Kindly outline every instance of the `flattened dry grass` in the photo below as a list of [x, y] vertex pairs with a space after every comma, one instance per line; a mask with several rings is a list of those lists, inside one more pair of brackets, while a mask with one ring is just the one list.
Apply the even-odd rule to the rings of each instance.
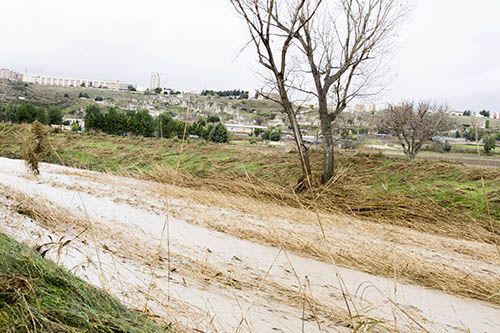
[[35, 251], [11, 239], [0, 233], [0, 301], [0, 332], [159, 332], [165, 332], [167, 328], [162, 328], [142, 314], [127, 309], [111, 296], [101, 290], [89, 285], [50, 261], [43, 258]]
[[[165, 183], [172, 183], [189, 188], [222, 190], [227, 193], [260, 199], [294, 207], [304, 207], [326, 212], [342, 212], [375, 222], [392, 224], [432, 233], [456, 238], [490, 242], [498, 242], [500, 233], [500, 198], [498, 190], [500, 183], [500, 169], [482, 170], [457, 163], [419, 160], [411, 161], [374, 154], [336, 155], [336, 176], [331, 184], [322, 185], [318, 179], [321, 172], [322, 154], [318, 151], [311, 151], [314, 187], [296, 195], [291, 189], [300, 175], [300, 167], [296, 155], [275, 150], [206, 143], [202, 140], [188, 141], [179, 156], [180, 140], [172, 140], [109, 136], [101, 134], [87, 135], [60, 133], [51, 135], [51, 142], [57, 154], [44, 161], [75, 167], [123, 175]], [[0, 143], [0, 155], [18, 159], [21, 155], [15, 143], [20, 133], [26, 130], [26, 126], [0, 124]], [[490, 204], [491, 220], [487, 212], [481, 185], [481, 171], [485, 180], [487, 196]]]

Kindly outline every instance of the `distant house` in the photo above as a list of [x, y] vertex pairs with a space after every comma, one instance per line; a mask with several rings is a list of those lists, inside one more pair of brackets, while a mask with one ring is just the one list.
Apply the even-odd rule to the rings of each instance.
[[448, 114], [452, 116], [463, 116], [463, 113], [465, 112], [461, 111], [448, 111]]
[[265, 126], [252, 125], [234, 124], [227, 124], [229, 123], [223, 125], [227, 126], [226, 127], [229, 133], [236, 135], [242, 135], [247, 136], [254, 132], [255, 129], [259, 129], [263, 131], [267, 129], [267, 127]]
[[275, 92], [261, 92], [263, 93], [259, 93], [258, 100], [264, 100], [269, 99], [277, 101], [280, 101], [281, 99], [280, 94]]
[[85, 121], [84, 119], [74, 118], [63, 118], [63, 121], [68, 121], [71, 127], [74, 123], [78, 123], [83, 129], [85, 126]]

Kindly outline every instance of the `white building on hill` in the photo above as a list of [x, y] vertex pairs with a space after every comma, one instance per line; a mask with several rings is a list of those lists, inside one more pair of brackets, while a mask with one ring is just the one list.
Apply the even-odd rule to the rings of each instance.
[[161, 87], [160, 79], [160, 74], [158, 73], [151, 73], [150, 82], [149, 90], [154, 90]]
[[265, 126], [251, 125], [235, 124], [231, 124], [227, 123], [223, 125], [225, 125], [227, 129], [231, 134], [238, 135], [243, 135], [247, 136], [254, 132], [255, 129], [259, 129], [263, 131], [264, 131], [268, 128]]

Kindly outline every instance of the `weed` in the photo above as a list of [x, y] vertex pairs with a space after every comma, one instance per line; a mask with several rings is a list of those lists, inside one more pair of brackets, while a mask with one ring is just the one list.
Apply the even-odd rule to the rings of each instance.
[[23, 158], [31, 172], [36, 175], [39, 175], [39, 162], [41, 158], [50, 156], [50, 150], [48, 140], [48, 136], [47, 132], [44, 127], [40, 122], [36, 121], [31, 125], [31, 129], [26, 136], [24, 140], [23, 149]]

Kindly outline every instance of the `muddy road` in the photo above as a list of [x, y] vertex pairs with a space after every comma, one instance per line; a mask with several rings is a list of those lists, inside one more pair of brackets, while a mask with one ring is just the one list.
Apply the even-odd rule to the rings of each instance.
[[[230, 196], [220, 193], [193, 190], [58, 166], [42, 164], [40, 176], [34, 177], [28, 173], [22, 161], [0, 158], [0, 231], [31, 245], [45, 244], [49, 256], [79, 276], [107, 290], [132, 307], [146, 311], [165, 320], [181, 331], [226, 332], [351, 332], [355, 326], [359, 331], [444, 332], [498, 332], [500, 328], [500, 307], [496, 304], [448, 294], [445, 290], [459, 290], [462, 279], [495, 288], [500, 284], [500, 261], [492, 245], [429, 235], [393, 226], [380, 225], [339, 215], [327, 215]], [[436, 275], [436, 288], [423, 288], [408, 272], [421, 277]], [[388, 277], [387, 270], [393, 270], [393, 276]], [[450, 285], [455, 276], [457, 286]], [[70, 239], [69, 245], [60, 246]]]

